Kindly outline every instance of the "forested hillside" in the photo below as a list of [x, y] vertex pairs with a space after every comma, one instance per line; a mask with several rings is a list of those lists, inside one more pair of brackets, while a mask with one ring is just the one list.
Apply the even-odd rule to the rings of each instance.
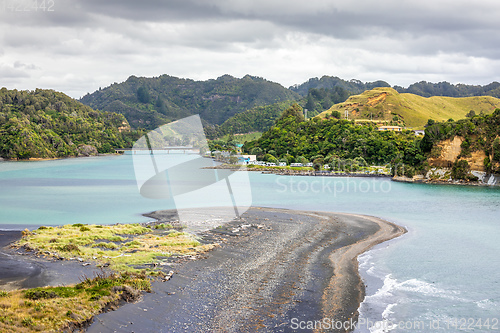
[[198, 113], [204, 122], [213, 125], [219, 125], [234, 115], [255, 107], [268, 105], [284, 101], [297, 100], [300, 96], [276, 83], [261, 78], [248, 75], [240, 79], [227, 75], [222, 76], [214, 80], [200, 81], [178, 78], [167, 75], [150, 78], [130, 76], [124, 83], [115, 84], [83, 97], [81, 102], [97, 109], [124, 114], [133, 128], [140, 128], [153, 129], [167, 122]]
[[348, 81], [342, 79], [338, 77], [328, 76], [325, 75], [319, 79], [317, 78], [312, 78], [302, 84], [298, 84], [290, 87], [289, 89], [303, 96], [307, 95], [310, 89], [322, 89], [320, 88], [328, 89], [341, 88], [353, 94], [360, 94], [366, 90], [370, 90], [376, 87], [391, 87], [386, 81], [362, 82], [362, 81], [353, 79]]
[[[264, 106], [258, 106], [235, 115], [227, 120], [220, 126], [206, 124], [205, 129], [207, 136], [211, 139], [221, 137], [227, 134], [231, 134], [257, 132], [265, 131], [270, 128], [281, 115], [283, 111], [292, 105], [295, 101], [287, 101]], [[344, 101], [352, 94], [339, 86], [332, 89], [319, 88], [321, 89], [311, 88], [306, 96], [296, 101], [300, 106], [308, 110], [307, 117], [311, 118], [330, 108], [335, 104]]]
[[257, 140], [245, 144], [244, 148], [246, 152], [258, 155], [266, 159], [286, 159], [288, 163], [306, 160], [312, 162], [317, 159], [325, 163], [330, 163], [334, 160], [350, 161], [356, 159], [356, 163], [380, 164], [402, 162], [409, 164], [415, 164], [420, 162], [425, 158], [418, 154], [418, 148], [416, 144], [416, 138], [412, 131], [400, 133], [381, 131], [373, 124], [363, 125], [356, 124], [352, 121], [333, 119], [322, 119], [316, 118], [306, 121], [304, 120], [300, 106], [296, 104], [284, 112], [274, 125]]
[[455, 84], [451, 84], [447, 82], [434, 83], [423, 81], [417, 83], [411, 84], [407, 89], [399, 86], [394, 86], [394, 89], [401, 93], [410, 93], [425, 97], [437, 96], [458, 97], [487, 96], [490, 96], [500, 98], [500, 83], [494, 82], [484, 86], [478, 85]]
[[413, 131], [407, 130], [401, 132], [379, 131], [374, 122], [358, 123], [347, 120], [314, 118], [310, 120], [305, 120], [300, 106], [295, 104], [282, 114], [275, 124], [258, 139], [244, 144], [245, 152], [257, 155], [259, 159], [274, 162], [279, 161], [307, 163], [312, 162], [316, 165], [328, 164], [336, 168], [340, 166], [351, 171], [361, 166], [391, 164], [393, 172], [412, 178], [416, 174], [426, 175], [432, 167], [448, 169], [453, 179], [473, 180], [478, 178], [471, 174], [472, 170], [500, 174], [500, 109], [496, 109], [491, 115], [480, 115], [471, 110], [465, 119], [439, 122], [428, 120], [424, 137], [416, 136]]
[[130, 130], [130, 126], [124, 116], [114, 113], [96, 111], [62, 93], [51, 90], [20, 91], [3, 88], [0, 91], [0, 157], [11, 159], [44, 158], [52, 158], [114, 152], [113, 148], [130, 147], [140, 134]]

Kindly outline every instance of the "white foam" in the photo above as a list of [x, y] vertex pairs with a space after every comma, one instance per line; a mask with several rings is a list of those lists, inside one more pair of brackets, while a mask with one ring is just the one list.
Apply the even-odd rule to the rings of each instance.
[[390, 315], [394, 313], [392, 310], [397, 304], [398, 303], [392, 303], [394, 304], [389, 304], [386, 309], [382, 312], [382, 317], [385, 319], [389, 319]]
[[478, 307], [482, 309], [490, 309], [499, 307], [499, 303], [496, 302], [490, 299], [486, 299], [479, 301], [475, 302]]
[[[383, 280], [383, 285], [372, 295], [366, 296], [359, 309], [360, 317], [368, 319], [375, 324], [371, 327], [365, 328], [362, 332], [369, 331], [372, 333], [379, 333], [388, 332], [395, 329], [391, 324], [399, 321], [397, 309], [398, 305], [421, 299], [434, 298], [436, 297], [457, 302], [467, 302], [466, 299], [459, 297], [459, 292], [452, 290], [447, 290], [431, 283], [414, 278], [400, 282], [391, 275], [393, 274], [387, 274]], [[484, 300], [476, 303], [480, 307], [490, 308], [495, 303], [488, 300]]]

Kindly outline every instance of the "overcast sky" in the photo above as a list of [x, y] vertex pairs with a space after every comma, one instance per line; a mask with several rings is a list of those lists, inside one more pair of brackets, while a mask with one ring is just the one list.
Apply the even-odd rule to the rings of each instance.
[[213, 79], [225, 74], [241, 77], [247, 74], [263, 77], [286, 87], [304, 82], [310, 78], [326, 75], [365, 81], [384, 80], [393, 85], [407, 86], [418, 81], [484, 84], [500, 80], [500, 2], [496, 0], [421, 0], [415, 1], [393, 0], [224, 0], [37, 0], [38, 8], [34, 6], [36, 0], [0, 0], [0, 87], [23, 89], [46, 88], [56, 89], [76, 98], [116, 82], [121, 82], [131, 75], [142, 76], [157, 76], [164, 74], [199, 80]]

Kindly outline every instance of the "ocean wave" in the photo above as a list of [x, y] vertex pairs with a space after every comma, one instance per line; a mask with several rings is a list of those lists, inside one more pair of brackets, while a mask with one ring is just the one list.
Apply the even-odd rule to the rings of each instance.
[[[461, 297], [459, 291], [445, 289], [432, 283], [423, 281], [415, 278], [402, 281], [394, 278], [392, 274], [387, 274], [383, 279], [383, 284], [375, 293], [366, 296], [359, 309], [360, 319], [373, 322], [373, 326], [358, 329], [356, 332], [363, 332], [378, 333], [389, 332], [395, 328], [391, 323], [397, 323], [402, 319], [398, 317], [398, 306], [410, 303], [419, 303], [436, 302], [432, 299], [444, 299], [447, 303], [450, 299], [455, 302], [471, 302]], [[478, 301], [478, 306], [491, 307], [494, 303], [489, 300]], [[376, 270], [373, 271], [371, 275], [376, 275]], [[432, 314], [426, 319], [432, 319]]]

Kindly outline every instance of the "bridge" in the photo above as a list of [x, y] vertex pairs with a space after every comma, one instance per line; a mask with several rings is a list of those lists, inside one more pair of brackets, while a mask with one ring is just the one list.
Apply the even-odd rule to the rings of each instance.
[[134, 155], [137, 151], [143, 152], [141, 151], [148, 151], [152, 154], [168, 154], [172, 153], [193, 154], [199, 154], [200, 150], [191, 146], [180, 146], [176, 147], [168, 147], [156, 148], [150, 149], [146, 147], [142, 148], [119, 148], [115, 149], [115, 152], [118, 153], [133, 152]]

